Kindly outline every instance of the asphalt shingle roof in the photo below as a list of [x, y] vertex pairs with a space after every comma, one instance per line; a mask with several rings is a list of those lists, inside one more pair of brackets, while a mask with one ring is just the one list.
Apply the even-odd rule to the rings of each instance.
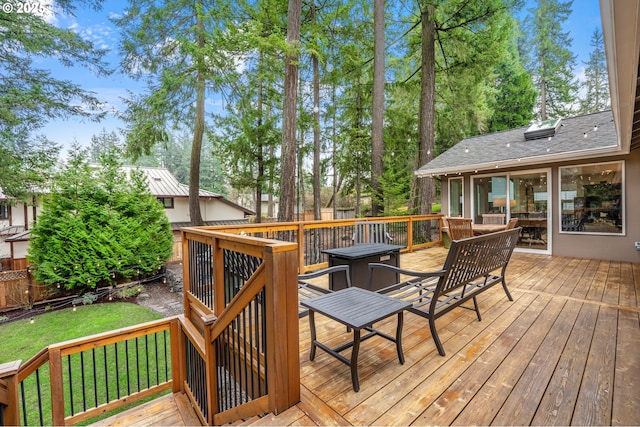
[[438, 175], [449, 173], [470, 172], [495, 168], [521, 166], [558, 161], [572, 156], [576, 158], [609, 154], [619, 154], [618, 140], [611, 110], [563, 119], [554, 137], [526, 141], [524, 134], [529, 126], [511, 130], [477, 136], [465, 139], [414, 172], [419, 176]]

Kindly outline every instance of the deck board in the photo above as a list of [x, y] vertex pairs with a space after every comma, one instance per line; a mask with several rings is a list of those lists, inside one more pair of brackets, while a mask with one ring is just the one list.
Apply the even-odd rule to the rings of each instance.
[[[278, 415], [269, 414], [257, 420], [248, 420], [243, 425], [535, 425], [640, 425], [640, 352], [640, 310], [639, 306], [640, 264], [518, 253], [514, 253], [507, 271], [507, 282], [515, 301], [509, 302], [500, 286], [489, 290], [478, 299], [483, 321], [478, 322], [473, 311], [454, 310], [436, 321], [446, 353], [444, 357], [438, 354], [425, 319], [406, 312], [403, 333], [405, 365], [399, 365], [394, 344], [378, 337], [362, 342], [359, 362], [360, 392], [353, 391], [348, 367], [319, 349], [313, 362], [308, 359], [310, 343], [308, 318], [300, 318], [301, 403]], [[440, 267], [446, 255], [445, 248], [433, 248], [401, 256], [401, 267], [409, 269], [432, 270]], [[344, 326], [317, 315], [316, 320], [320, 339], [333, 346], [351, 339]], [[392, 317], [375, 325], [389, 334], [394, 331], [396, 319]], [[166, 425], [171, 416], [158, 415], [139, 425]], [[127, 421], [110, 425], [131, 425], [140, 420], [129, 414]], [[164, 400], [164, 406], [171, 407], [171, 403]]]

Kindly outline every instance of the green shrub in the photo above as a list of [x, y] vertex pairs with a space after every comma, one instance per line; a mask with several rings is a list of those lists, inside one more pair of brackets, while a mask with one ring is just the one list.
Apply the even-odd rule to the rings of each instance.
[[28, 258], [33, 266], [36, 280], [50, 286], [54, 290], [60, 288], [81, 293], [122, 280], [142, 277], [158, 270], [172, 254], [173, 236], [164, 209], [150, 193], [141, 173], [123, 174], [117, 156], [113, 153], [102, 157], [98, 168], [90, 166], [84, 152], [76, 147], [70, 154], [67, 166], [52, 180], [51, 193], [44, 201], [43, 210], [32, 230]]

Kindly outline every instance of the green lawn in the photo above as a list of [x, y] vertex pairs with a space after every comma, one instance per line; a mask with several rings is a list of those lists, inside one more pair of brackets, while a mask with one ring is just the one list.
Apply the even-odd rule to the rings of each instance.
[[0, 334], [2, 345], [2, 351], [0, 351], [0, 363], [3, 363], [20, 359], [25, 362], [42, 349], [51, 344], [130, 326], [162, 318], [162, 316], [144, 307], [130, 303], [117, 303], [85, 305], [78, 306], [75, 312], [71, 308], [51, 312], [36, 316], [32, 325], [29, 318], [8, 323], [0, 323]]
[[[125, 397], [131, 388], [136, 391], [158, 383], [153, 379], [162, 375], [166, 378], [165, 370], [170, 371], [167, 358], [162, 349], [168, 336], [155, 334], [145, 338], [129, 340], [118, 347], [111, 345], [66, 357], [63, 362], [65, 413], [70, 416], [72, 406], [76, 414], [86, 402], [90, 408], [115, 398], [116, 392]], [[79, 306], [75, 310], [69, 309], [54, 311], [36, 316], [33, 323], [26, 319], [0, 325], [0, 336], [2, 340], [0, 363], [21, 359], [24, 363], [47, 345], [160, 319], [162, 316], [146, 308], [130, 303], [109, 303]], [[25, 392], [23, 404], [27, 407], [27, 425], [50, 424], [51, 418], [49, 377], [48, 366], [44, 365], [40, 371], [40, 393], [34, 375], [29, 376], [24, 382]], [[67, 391], [75, 389], [72, 405]], [[42, 405], [41, 412], [37, 409], [39, 400]], [[149, 366], [148, 360], [158, 362]], [[126, 346], [133, 348], [126, 353]], [[38, 419], [42, 412], [43, 420]]]

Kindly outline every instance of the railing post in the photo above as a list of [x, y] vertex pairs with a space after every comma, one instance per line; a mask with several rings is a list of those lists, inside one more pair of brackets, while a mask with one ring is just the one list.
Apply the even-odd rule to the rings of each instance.
[[[298, 245], [298, 257], [299, 259], [298, 264], [303, 271], [305, 265], [305, 245], [304, 234], [305, 228], [303, 223], [298, 223], [297, 241]], [[299, 270], [298, 274], [302, 273], [304, 272]]]
[[170, 327], [170, 337], [171, 359], [172, 385], [172, 392], [177, 393], [183, 390], [184, 373], [182, 367], [184, 364], [184, 346], [181, 339], [182, 333], [179, 320], [176, 318], [172, 320]]
[[50, 383], [51, 385], [51, 398], [52, 420], [52, 424], [56, 426], [61, 426], [65, 425], [64, 391], [63, 382], [62, 358], [60, 349], [49, 350]]
[[17, 374], [22, 360], [0, 364], [0, 406], [5, 407], [0, 409], [2, 411], [2, 417], [3, 425], [20, 425], [19, 416], [19, 403], [18, 380]]
[[188, 295], [190, 291], [190, 266], [189, 241], [187, 233], [183, 230], [181, 230], [182, 246], [182, 253], [183, 275], [183, 310], [185, 318], [190, 319], [191, 313]]
[[413, 249], [413, 225], [414, 217], [409, 215], [409, 219], [407, 225], [407, 248], [410, 253]]
[[206, 373], [206, 385], [208, 400], [205, 404], [208, 405], [207, 415], [207, 425], [214, 426], [214, 416], [219, 412], [218, 403], [217, 376], [217, 363], [215, 347], [211, 333], [211, 325], [216, 321], [216, 316], [210, 315], [202, 319], [205, 326], [204, 343], [205, 343], [204, 350], [205, 354], [204, 357]]
[[298, 297], [297, 293], [298, 253], [297, 249], [274, 252], [272, 247], [267, 247], [265, 255], [266, 271], [267, 331], [273, 331], [273, 339], [268, 340], [267, 359], [269, 375], [268, 382], [270, 410], [276, 414], [283, 412], [300, 401], [299, 327], [298, 320]]

